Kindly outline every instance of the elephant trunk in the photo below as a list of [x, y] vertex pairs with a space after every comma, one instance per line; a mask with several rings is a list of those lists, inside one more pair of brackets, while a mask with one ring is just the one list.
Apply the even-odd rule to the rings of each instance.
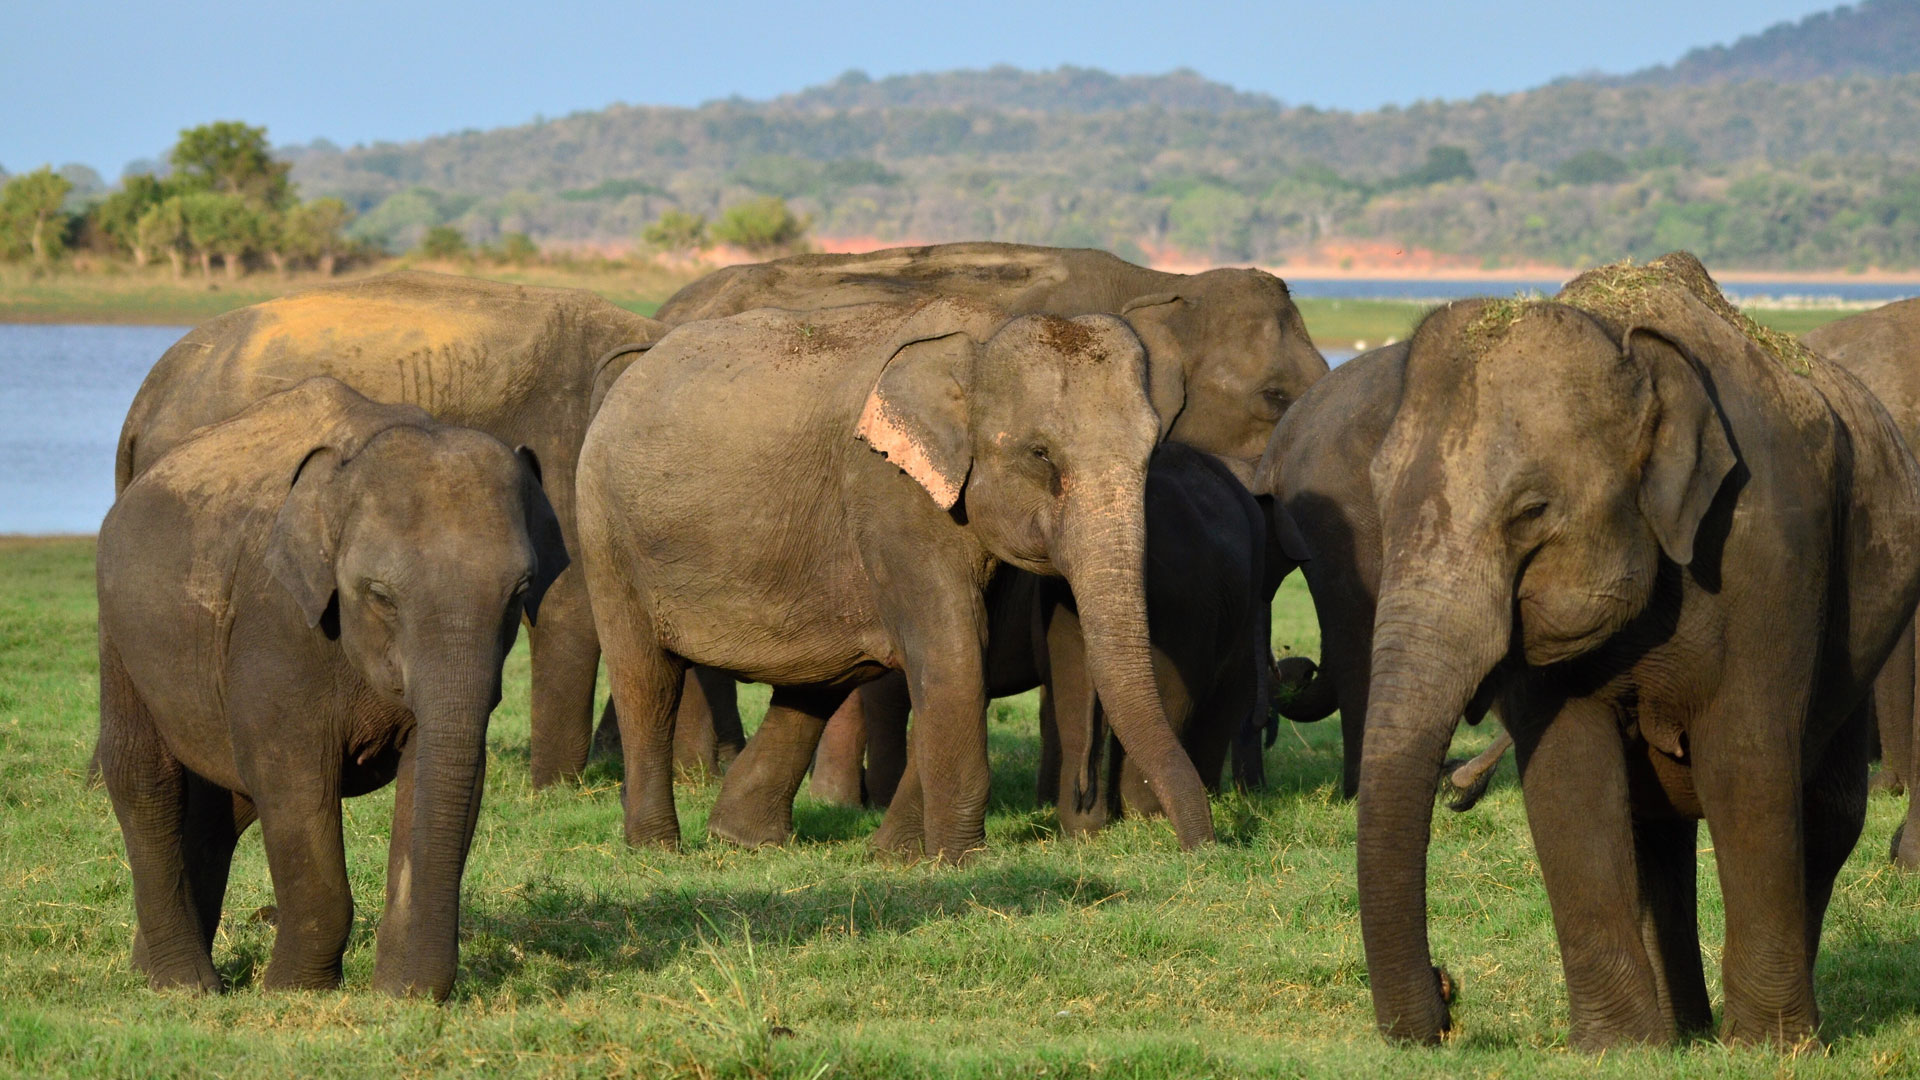
[[1091, 681], [1110, 724], [1130, 760], [1135, 762], [1167, 814], [1183, 849], [1213, 840], [1211, 813], [1199, 774], [1167, 720], [1153, 672], [1145, 595], [1144, 468], [1079, 481], [1082, 493], [1069, 502], [1063, 515], [1057, 562], [1072, 589], [1080, 619]]
[[429, 682], [426, 694], [408, 696], [418, 702], [412, 751], [413, 789], [409, 842], [402, 871], [406, 878], [389, 889], [400, 910], [387, 912], [387, 917], [401, 920], [400, 955], [382, 967], [381, 989], [392, 993], [444, 999], [451, 991], [457, 967], [461, 883], [478, 813], [485, 770], [485, 740], [489, 716], [499, 697], [496, 659], [493, 678], [482, 681], [470, 675]]
[[1498, 590], [1458, 570], [1462, 561], [1434, 557], [1425, 564], [1452, 568], [1442, 576], [1386, 573], [1376, 620], [1368, 721], [1358, 797], [1358, 881], [1364, 941], [1377, 1024], [1389, 1039], [1433, 1044], [1448, 1027], [1449, 986], [1443, 973], [1432, 965], [1427, 931], [1426, 874], [1436, 783], [1458, 716], [1507, 648], [1511, 615]]
[[1302, 658], [1286, 657], [1276, 663], [1272, 703], [1274, 712], [1292, 722], [1311, 723], [1325, 719], [1338, 707], [1337, 680], [1324, 663], [1316, 666]]

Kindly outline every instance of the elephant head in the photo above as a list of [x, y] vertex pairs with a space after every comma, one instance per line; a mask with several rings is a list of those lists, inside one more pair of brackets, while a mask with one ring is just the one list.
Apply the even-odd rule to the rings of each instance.
[[1190, 276], [1179, 291], [1139, 296], [1124, 304], [1120, 312], [1146, 345], [1153, 360], [1152, 401], [1168, 438], [1218, 455], [1246, 485], [1285, 409], [1328, 371], [1282, 281], [1259, 270], [1227, 268]]
[[1092, 681], [1129, 756], [1139, 763], [1185, 846], [1211, 839], [1211, 822], [1201, 782], [1166, 720], [1152, 673], [1144, 594], [1146, 472], [1162, 426], [1149, 400], [1146, 351], [1125, 322], [1109, 314], [1076, 317], [1026, 316], [1006, 322], [981, 347], [972, 333], [954, 333], [911, 341], [894, 351], [867, 400], [858, 433], [917, 481], [938, 505], [957, 516], [993, 557], [1030, 572], [1064, 577], [1073, 589], [1085, 633]]
[[557, 521], [541, 487], [537, 462], [529, 450], [512, 451], [482, 432], [436, 424], [412, 408], [380, 407], [418, 417], [315, 447], [299, 464], [268, 538], [265, 562], [274, 580], [290, 594], [312, 631], [332, 639], [372, 692], [409, 711], [416, 720], [407, 745], [414, 785], [411, 849], [397, 865], [409, 877], [393, 890], [402, 910], [386, 912], [405, 944], [403, 957], [381, 956], [376, 982], [390, 992], [445, 996], [454, 981], [460, 881], [479, 803], [488, 719], [500, 696], [500, 671], [523, 614], [532, 621], [546, 588], [568, 563]]
[[1424, 883], [1435, 783], [1457, 718], [1499, 684], [1496, 672], [1565, 662], [1593, 651], [1649, 606], [1665, 565], [1688, 566], [1702, 546], [1702, 523], [1737, 459], [1704, 376], [1681, 346], [1643, 326], [1608, 327], [1578, 308], [1551, 302], [1478, 301], [1451, 305], [1430, 315], [1411, 338], [1402, 403], [1370, 467], [1383, 535], [1383, 556], [1358, 811], [1358, 874], [1363, 932], [1378, 1025], [1390, 1038], [1434, 1042], [1449, 1024], [1443, 975], [1430, 964]]

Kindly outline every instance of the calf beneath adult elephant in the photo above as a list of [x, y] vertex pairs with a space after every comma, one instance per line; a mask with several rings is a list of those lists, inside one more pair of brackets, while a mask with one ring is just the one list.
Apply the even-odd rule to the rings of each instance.
[[[1158, 687], [1169, 718], [1207, 788], [1217, 791], [1230, 746], [1236, 755], [1236, 773], [1255, 773], [1246, 758], [1258, 759], [1269, 699], [1271, 596], [1280, 579], [1298, 563], [1299, 544], [1269, 543], [1265, 514], [1234, 476], [1211, 457], [1177, 444], [1165, 444], [1154, 454], [1147, 484], [1147, 606]], [[1093, 832], [1124, 811], [1151, 815], [1160, 807], [1125, 751], [1106, 729], [1104, 711], [1087, 675], [1084, 640], [1071, 590], [1051, 581], [1040, 599], [1050, 706], [1042, 716], [1058, 733], [1042, 742], [1058, 751], [1043, 757], [1041, 769], [1056, 781], [1061, 825], [1067, 833]]]
[[341, 830], [341, 800], [397, 781], [385, 910], [379, 926], [375, 984], [388, 992], [446, 996], [456, 969], [460, 881], [481, 797], [488, 718], [499, 698], [501, 667], [524, 612], [530, 620], [567, 557], [533, 457], [474, 430], [439, 424], [415, 407], [374, 404], [335, 380], [316, 377], [180, 442], [125, 487], [99, 532], [98, 574], [101, 693], [100, 765], [127, 846], [138, 924], [134, 961], [155, 987], [220, 988], [211, 953], [237, 836], [258, 816], [275, 889], [279, 930], [263, 982], [269, 988], [336, 987], [353, 917]]
[[1562, 952], [1575, 1047], [1666, 1041], [1712, 1022], [1697, 931], [1697, 820], [1707, 820], [1725, 904], [1723, 1038], [1797, 1044], [1818, 1030], [1812, 972], [1830, 890], [1864, 822], [1870, 681], [1894, 645], [1920, 593], [1920, 472], [1882, 405], [1847, 372], [1737, 313], [1693, 257], [1677, 252], [1646, 266], [1608, 266], [1574, 280], [1554, 302], [1480, 301], [1448, 305], [1426, 319], [1410, 341], [1400, 404], [1371, 467], [1383, 547], [1358, 811], [1358, 878], [1363, 934], [1377, 1023], [1390, 1038], [1433, 1042], [1450, 1026], [1445, 977], [1432, 965], [1425, 899], [1434, 778], [1463, 707], [1491, 692], [1514, 740], [1527, 812]]
[[1152, 673], [1143, 589], [1145, 469], [1161, 425], [1148, 399], [1145, 351], [1126, 324], [1110, 316], [1013, 318], [967, 300], [943, 300], [801, 312], [768, 309], [678, 327], [612, 387], [586, 437], [579, 474], [583, 555], [623, 736], [628, 842], [677, 844], [680, 835], [672, 795], [671, 738], [685, 666], [705, 663], [776, 687], [767, 718], [728, 772], [709, 830], [740, 843], [779, 843], [790, 833], [792, 798], [826, 720], [853, 687], [893, 668], [905, 671], [918, 720], [902, 793], [891, 805], [876, 844], [957, 861], [983, 843], [988, 779], [985, 735], [987, 591], [1002, 565], [1069, 579], [1079, 603], [1092, 676], [1117, 732], [1164, 806], [1184, 847], [1212, 838], [1202, 783], [1163, 715]]

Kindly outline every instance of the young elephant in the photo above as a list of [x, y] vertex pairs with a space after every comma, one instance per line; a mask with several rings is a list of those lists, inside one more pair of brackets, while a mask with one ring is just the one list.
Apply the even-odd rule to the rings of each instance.
[[413, 406], [375, 404], [332, 379], [314, 378], [193, 435], [127, 485], [101, 527], [98, 556], [101, 705], [100, 764], [126, 842], [139, 924], [134, 959], [154, 987], [220, 988], [210, 955], [236, 838], [258, 816], [273, 877], [280, 927], [263, 985], [273, 989], [337, 986], [353, 913], [342, 846], [340, 801], [398, 780], [385, 909], [379, 931], [375, 984], [388, 992], [446, 996], [456, 973], [460, 880], [480, 801], [488, 717], [499, 698], [501, 667], [524, 611], [529, 620], [567, 557], [533, 457], [477, 431], [439, 424]]
[[[142, 384], [121, 431], [116, 468], [117, 491], [197, 428], [232, 416], [248, 405], [312, 376], [334, 377], [377, 401], [415, 403], [441, 421], [479, 429], [510, 445], [525, 445], [538, 455], [564, 536], [573, 545], [575, 460], [597, 397], [665, 328], [584, 290], [541, 288], [409, 270], [311, 289], [224, 314], [195, 328], [161, 358]], [[598, 654], [585, 587], [577, 571], [558, 580], [547, 602], [547, 618], [529, 633], [532, 668], [532, 775], [537, 787], [577, 774], [588, 758]]]
[[[1170, 442], [1155, 451], [1148, 473], [1146, 496], [1147, 609], [1158, 687], [1167, 714], [1207, 788], [1217, 791], [1230, 745], [1238, 757], [1259, 752], [1258, 733], [1265, 721], [1270, 665], [1270, 588], [1297, 564], [1275, 549], [1271, 568], [1265, 514], [1235, 477], [1213, 457]], [[1135, 765], [1106, 731], [1103, 709], [1087, 676], [1084, 641], [1071, 591], [1052, 581], [1040, 601], [1049, 706], [1041, 720], [1055, 729], [1042, 745], [1057, 752], [1042, 755], [1043, 787], [1057, 790], [1061, 825], [1068, 834], [1095, 831], [1124, 810], [1152, 815], [1160, 808]]]
[[1696, 820], [1707, 820], [1726, 905], [1724, 1038], [1799, 1043], [1818, 1027], [1812, 973], [1826, 904], [1864, 819], [1869, 687], [1920, 595], [1920, 476], [1885, 409], [1848, 373], [1739, 315], [1692, 256], [1674, 253], [1646, 267], [1611, 266], [1582, 275], [1553, 302], [1484, 301], [1453, 304], [1426, 318], [1410, 341], [1402, 402], [1370, 467], [1383, 540], [1366, 740], [1358, 806], [1358, 878], [1363, 935], [1378, 1025], [1391, 1038], [1434, 1042], [1449, 1024], [1445, 977], [1432, 966], [1426, 931], [1426, 860], [1436, 772], [1463, 707], [1491, 690], [1514, 741], [1528, 814], [1562, 952], [1575, 1047], [1666, 1041], [1711, 1022], [1695, 918]]
[[875, 843], [957, 861], [983, 843], [988, 782], [985, 738], [987, 611], [984, 596], [1001, 565], [1068, 578], [1079, 598], [1094, 685], [1186, 847], [1212, 838], [1204, 788], [1163, 715], [1151, 671], [1142, 580], [1145, 469], [1161, 425], [1148, 400], [1145, 352], [1125, 324], [1109, 316], [1014, 318], [961, 299], [904, 305], [865, 305], [808, 313], [769, 309], [678, 327], [613, 386], [586, 437], [579, 476], [583, 555], [621, 727], [626, 770], [626, 835], [630, 843], [678, 843], [669, 751], [682, 674], [688, 663], [709, 664], [776, 687], [766, 720], [728, 772], [709, 829], [738, 843], [780, 843], [790, 831], [791, 801], [825, 722], [853, 686], [894, 667], [905, 671], [918, 717], [909, 768]]

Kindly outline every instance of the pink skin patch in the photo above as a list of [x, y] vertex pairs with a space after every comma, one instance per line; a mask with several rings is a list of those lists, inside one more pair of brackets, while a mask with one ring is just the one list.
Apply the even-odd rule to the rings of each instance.
[[855, 433], [922, 486], [942, 510], [951, 510], [960, 495], [959, 485], [936, 467], [923, 446], [899, 421], [891, 408], [877, 392], [867, 399]]

